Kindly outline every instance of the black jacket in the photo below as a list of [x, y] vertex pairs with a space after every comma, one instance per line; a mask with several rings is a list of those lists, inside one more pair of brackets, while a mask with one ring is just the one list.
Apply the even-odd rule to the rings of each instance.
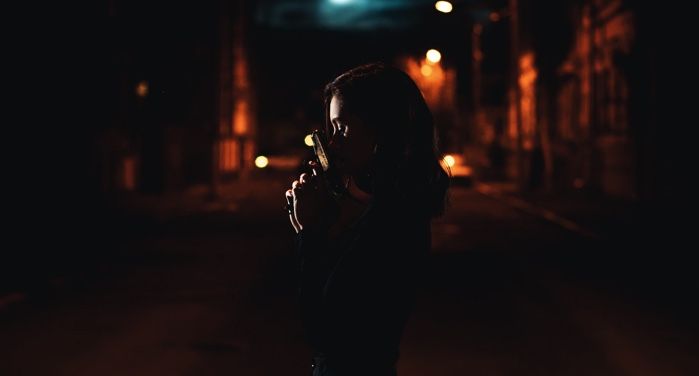
[[429, 251], [431, 239], [429, 216], [411, 213], [410, 209], [394, 203], [382, 203], [372, 202], [357, 223], [335, 240], [329, 241], [326, 233], [303, 230], [296, 235], [299, 283], [298, 289], [306, 338], [316, 356], [324, 357], [330, 363], [346, 369], [355, 366], [366, 366], [372, 364], [393, 366], [397, 362], [400, 342], [405, 324], [414, 306], [415, 294], [425, 267], [425, 257]]

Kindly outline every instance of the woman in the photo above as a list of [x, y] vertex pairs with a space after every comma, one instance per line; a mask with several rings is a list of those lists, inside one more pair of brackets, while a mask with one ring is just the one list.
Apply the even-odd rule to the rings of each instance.
[[432, 116], [417, 86], [403, 71], [377, 63], [355, 68], [337, 77], [325, 88], [326, 132], [333, 175], [340, 184], [333, 184], [319, 166], [311, 164], [312, 172], [302, 174], [285, 194], [294, 203], [289, 219], [296, 232], [300, 279], [299, 292], [306, 337], [313, 350], [313, 375], [395, 375], [400, 341], [405, 324], [413, 308], [416, 289], [424, 267], [424, 259], [431, 246], [430, 219], [443, 213], [449, 177], [440, 163]]

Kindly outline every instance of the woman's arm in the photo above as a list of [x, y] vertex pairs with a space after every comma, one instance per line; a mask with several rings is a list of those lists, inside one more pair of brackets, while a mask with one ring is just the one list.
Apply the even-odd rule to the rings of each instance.
[[308, 339], [313, 344], [320, 344], [323, 340], [323, 290], [331, 267], [330, 262], [330, 245], [325, 231], [309, 229], [301, 229], [296, 235], [297, 285], [297, 290], [300, 302], [302, 318]]

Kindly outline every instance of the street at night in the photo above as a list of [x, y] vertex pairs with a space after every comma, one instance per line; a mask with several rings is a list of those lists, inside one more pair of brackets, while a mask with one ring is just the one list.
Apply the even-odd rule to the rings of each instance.
[[[227, 187], [219, 200], [211, 202], [196, 189], [180, 196], [176, 205], [164, 206], [165, 199], [132, 199], [125, 222], [117, 225], [125, 238], [90, 271], [47, 281], [42, 295], [30, 296], [4, 309], [1, 330], [2, 375], [308, 375], [310, 355], [303, 342], [294, 285], [293, 232], [281, 207], [286, 182], [279, 178], [251, 182], [252, 188]], [[448, 214], [433, 225], [433, 249], [416, 310], [406, 329], [398, 368], [401, 375], [691, 375], [697, 371], [695, 319], [689, 311], [691, 303], [678, 298], [691, 287], [674, 285], [683, 279], [659, 280], [644, 273], [673, 277], [659, 265], [644, 264], [641, 256], [627, 249], [624, 262], [607, 255], [604, 241], [565, 228], [556, 222], [527, 212], [485, 188], [454, 187]]]
[[[163, 376], [435, 376], [699, 376], [699, 274], [697, 268], [693, 170], [695, 107], [689, 79], [697, 74], [682, 55], [695, 45], [680, 5], [624, 0], [212, 0], [194, 2], [107, 0], [52, 18], [58, 23], [32, 44], [21, 29], [16, 42], [37, 55], [10, 52], [29, 72], [8, 71], [28, 94], [12, 91], [10, 96], [29, 102], [6, 128], [29, 132], [23, 137], [6, 136], [8, 173], [4, 174], [3, 242], [0, 260], [0, 376]], [[24, 25], [30, 31], [50, 24], [38, 21]]]

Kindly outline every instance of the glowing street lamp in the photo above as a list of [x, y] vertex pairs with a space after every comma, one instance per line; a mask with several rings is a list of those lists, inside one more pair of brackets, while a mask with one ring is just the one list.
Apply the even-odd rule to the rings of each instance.
[[435, 4], [435, 8], [439, 11], [443, 13], [449, 13], [453, 10], [453, 6], [450, 2], [446, 1], [437, 1]]
[[312, 147], [314, 145], [313, 140], [313, 139], [312, 135], [308, 134], [304, 139], [304, 142], [306, 146]]
[[260, 168], [260, 169], [264, 168], [268, 166], [269, 162], [268, 158], [264, 156], [259, 156], [255, 159], [255, 163], [256, 167]]
[[136, 89], [136, 93], [138, 97], [144, 98], [148, 95], [149, 91], [149, 86], [147, 81], [142, 81], [137, 84]]
[[427, 61], [433, 64], [439, 63], [440, 62], [442, 57], [440, 52], [435, 49], [431, 49], [427, 51], [426, 55]]
[[454, 157], [451, 155], [445, 155], [443, 158], [444, 162], [448, 165], [446, 166], [452, 167], [454, 166], [456, 161]]

